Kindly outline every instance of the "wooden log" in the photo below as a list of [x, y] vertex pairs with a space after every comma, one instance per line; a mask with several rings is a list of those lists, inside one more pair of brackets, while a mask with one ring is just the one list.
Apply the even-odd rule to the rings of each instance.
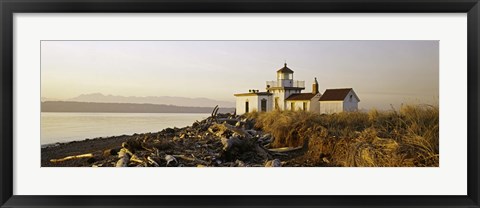
[[257, 144], [255, 146], [255, 151], [258, 153], [256, 154], [260, 156], [264, 159], [271, 159], [272, 155], [264, 148], [261, 146]]
[[299, 150], [303, 148], [304, 147], [301, 146], [297, 147], [283, 147], [281, 148], [267, 149], [271, 152], [279, 153], [283, 153]]
[[228, 131], [236, 133], [245, 138], [250, 139], [252, 138], [252, 135], [251, 135], [246, 131], [244, 129], [238, 128], [226, 123], [222, 123], [224, 124], [215, 124], [211, 126], [210, 127], [208, 130], [215, 135], [219, 137], [220, 137], [224, 136], [225, 132], [229, 132]]
[[219, 118], [217, 119], [218, 123], [224, 123], [224, 122], [231, 125], [235, 125], [240, 121], [236, 119], [224, 118]]
[[196, 162], [200, 163], [204, 165], [208, 165], [209, 164], [208, 162], [197, 158], [191, 157], [189, 157], [185, 155], [172, 155], [175, 157], [185, 160], [189, 161]]
[[156, 167], [157, 167], [161, 166], [154, 160], [149, 156], [148, 155], [147, 159], [149, 163], [150, 164]]
[[93, 156], [92, 152], [87, 154], [83, 154], [79, 155], [69, 156], [59, 159], [51, 159], [50, 162], [54, 163], [61, 162], [74, 159], [87, 158], [92, 158]]
[[146, 163], [135, 155], [132, 155], [130, 159], [130, 161], [142, 164]]

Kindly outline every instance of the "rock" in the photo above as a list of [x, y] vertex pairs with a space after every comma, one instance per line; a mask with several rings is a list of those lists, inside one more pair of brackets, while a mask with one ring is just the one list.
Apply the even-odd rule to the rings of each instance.
[[176, 158], [171, 155], [166, 155], [165, 158], [166, 162], [167, 160], [166, 166], [168, 166], [171, 162], [175, 162], [176, 165], [178, 162]]
[[280, 160], [279, 159], [275, 159], [273, 160], [267, 161], [265, 165], [265, 167], [281, 167], [282, 165]]
[[134, 140], [130, 140], [126, 142], [124, 142], [122, 143], [122, 147], [134, 153], [136, 150], [141, 149], [142, 149], [141, 142]]
[[170, 134], [174, 134], [175, 132], [175, 130], [171, 128], [166, 128], [164, 131], [165, 133]]
[[237, 159], [235, 162], [236, 166], [239, 167], [246, 167], [245, 163], [242, 161]]
[[105, 157], [117, 155], [119, 150], [120, 150], [119, 148], [115, 148], [113, 149], [108, 149], [104, 150], [103, 155]]
[[90, 165], [91, 164], [97, 161], [98, 160], [93, 157], [90, 158], [88, 158], [87, 161]]
[[121, 158], [116, 162], [115, 168], [116, 167], [127, 167], [129, 160], [130, 159], [126, 156]]

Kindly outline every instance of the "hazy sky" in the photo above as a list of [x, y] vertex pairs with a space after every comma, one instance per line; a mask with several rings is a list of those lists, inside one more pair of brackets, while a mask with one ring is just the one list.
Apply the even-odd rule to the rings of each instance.
[[390, 104], [398, 105], [402, 103], [438, 103], [439, 87], [439, 41], [434, 41], [42, 41], [41, 60], [42, 97], [64, 99], [75, 97], [81, 94], [98, 93], [126, 96], [162, 96], [201, 97], [234, 102], [234, 93], [246, 92], [250, 89], [265, 90], [265, 81], [276, 80], [276, 71], [283, 66], [285, 60], [294, 73], [294, 80], [305, 80], [306, 88], [305, 92], [310, 92], [313, 78], [317, 77], [321, 92], [329, 88], [339, 88], [352, 87], [361, 99], [358, 107], [369, 109], [373, 107], [381, 109], [389, 108]]

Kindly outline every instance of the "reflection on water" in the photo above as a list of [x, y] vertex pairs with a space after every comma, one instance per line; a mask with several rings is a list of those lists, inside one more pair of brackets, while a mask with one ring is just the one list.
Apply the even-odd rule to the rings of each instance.
[[77, 140], [82, 140], [88, 138], [115, 136], [126, 134], [127, 135], [138, 133], [157, 132], [168, 127], [183, 127], [191, 125], [197, 120], [201, 120], [207, 118], [210, 114], [195, 114], [173, 113], [44, 113], [41, 113], [41, 145], [59, 142], [67, 142]]

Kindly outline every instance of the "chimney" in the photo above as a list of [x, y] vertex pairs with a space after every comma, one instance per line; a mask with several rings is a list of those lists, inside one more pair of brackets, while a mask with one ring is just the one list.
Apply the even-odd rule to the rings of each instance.
[[314, 83], [312, 85], [312, 94], [317, 94], [319, 93], [319, 89], [318, 84], [316, 77], [315, 76]]

